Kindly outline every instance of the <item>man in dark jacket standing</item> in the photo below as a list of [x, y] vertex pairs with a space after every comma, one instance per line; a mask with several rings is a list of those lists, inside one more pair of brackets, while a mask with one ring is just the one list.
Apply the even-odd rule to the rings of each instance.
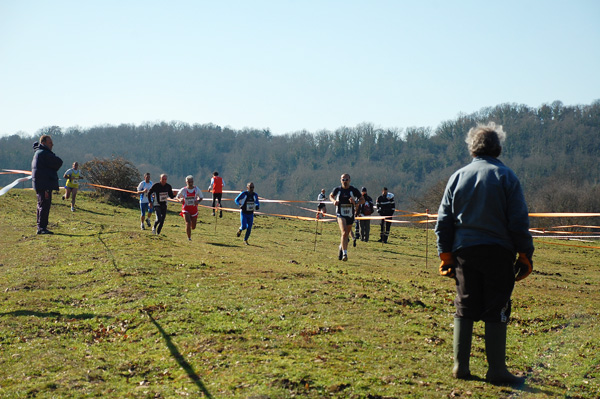
[[388, 191], [387, 187], [383, 187], [382, 194], [377, 198], [376, 203], [377, 209], [380, 216], [387, 217], [381, 220], [381, 230], [379, 242], [387, 243], [389, 235], [392, 222], [388, 221], [393, 217], [395, 210], [395, 202], [394, 195]]
[[37, 196], [37, 234], [54, 234], [47, 229], [49, 216], [52, 200], [52, 191], [59, 190], [58, 171], [64, 162], [52, 152], [53, 144], [51, 136], [47, 135], [41, 135], [39, 142], [34, 143], [33, 148], [35, 151], [32, 163], [32, 184]]

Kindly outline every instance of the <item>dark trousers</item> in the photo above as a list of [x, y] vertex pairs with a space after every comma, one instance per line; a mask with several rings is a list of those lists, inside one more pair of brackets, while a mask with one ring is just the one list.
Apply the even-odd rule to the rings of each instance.
[[370, 220], [357, 220], [356, 223], [356, 238], [360, 238], [361, 241], [367, 241], [369, 240], [370, 228]]
[[381, 222], [381, 234], [380, 232], [381, 239], [383, 242], [387, 242], [388, 240], [391, 224], [393, 223], [385, 221], [385, 219], [382, 219]]
[[154, 229], [156, 229], [156, 234], [160, 234], [161, 231], [165, 220], [167, 211], [167, 207], [166, 202], [163, 206], [163, 204], [157, 205], [154, 206], [154, 210], [156, 214], [156, 220], [154, 224]]
[[48, 224], [49, 214], [51, 206], [52, 200], [52, 190], [43, 190], [37, 191], [36, 189], [37, 199], [37, 226], [38, 230], [42, 230], [47, 228]]
[[499, 245], [480, 245], [459, 249], [454, 255], [456, 266], [456, 288], [457, 294], [455, 299], [456, 313], [455, 317], [487, 322], [507, 322], [511, 312], [511, 297], [515, 281], [514, 268], [515, 254]]
[[[219, 207], [221, 207], [222, 193], [212, 193], [212, 207], [214, 208], [218, 201]], [[213, 213], [215, 212], [215, 209], [213, 209]]]

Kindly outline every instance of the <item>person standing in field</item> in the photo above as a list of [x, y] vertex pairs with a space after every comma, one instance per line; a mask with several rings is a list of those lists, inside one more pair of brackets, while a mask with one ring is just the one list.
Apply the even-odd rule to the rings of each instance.
[[341, 175], [341, 185], [333, 189], [329, 196], [331, 200], [336, 208], [336, 214], [341, 236], [338, 254], [338, 259], [344, 261], [348, 261], [348, 256], [347, 252], [349, 240], [354, 223], [355, 217], [358, 207], [364, 203], [364, 199], [360, 191], [354, 187], [350, 185], [350, 175], [346, 173]]
[[[150, 179], [150, 173], [144, 173], [144, 180], [138, 184], [136, 193], [140, 195], [139, 201], [141, 214], [141, 223], [140, 228], [145, 231], [144, 223], [144, 219], [149, 227], [151, 227], [150, 219], [153, 211], [152, 204], [152, 198], [149, 197], [148, 193], [153, 185], [152, 181]], [[146, 219], [146, 213], [148, 214]]]
[[452, 373], [455, 378], [470, 379], [471, 375], [469, 364], [474, 320], [485, 322], [485, 349], [488, 362], [487, 380], [494, 383], [518, 385], [524, 383], [524, 378], [518, 377], [509, 372], [505, 364], [506, 352], [507, 324], [511, 313], [511, 297], [515, 282], [528, 276], [532, 270], [533, 241], [529, 229], [528, 212], [521, 185], [514, 172], [498, 160], [505, 137], [502, 127], [491, 123], [470, 129], [466, 139], [472, 162], [457, 171], [449, 179], [439, 208], [436, 228], [438, 252], [441, 260], [440, 274], [454, 279], [456, 283], [454, 330], [454, 365]]
[[395, 203], [394, 194], [388, 192], [388, 187], [383, 187], [382, 194], [377, 198], [376, 203], [377, 209], [380, 216], [384, 216], [385, 218], [381, 220], [381, 227], [380, 238], [377, 242], [387, 243], [389, 238], [390, 230], [392, 222], [390, 221], [394, 214], [395, 210]]
[[165, 174], [161, 174], [159, 182], [152, 185], [147, 194], [149, 198], [154, 196], [154, 202], [153, 207], [156, 214], [156, 220], [152, 230], [153, 234], [158, 235], [161, 231], [166, 217], [167, 207], [167, 203], [168, 197], [172, 199], [175, 197], [171, 185], [167, 183], [168, 176]]
[[[219, 172], [215, 171], [212, 178], [209, 186], [208, 191], [212, 193], [212, 216], [215, 216], [216, 205], [217, 201], [219, 208], [221, 208], [222, 194], [225, 183], [223, 179], [219, 176]], [[219, 217], [222, 218], [222, 211], [223, 210], [219, 209]]]
[[62, 198], [64, 200], [71, 198], [71, 211], [74, 212], [75, 210], [75, 204], [76, 198], [78, 191], [79, 185], [80, 171], [78, 168], [78, 162], [74, 162], [71, 169], [68, 169], [64, 174], [63, 178], [67, 179], [65, 187], [66, 191]]
[[239, 194], [234, 201], [241, 209], [240, 216], [241, 225], [236, 234], [239, 238], [243, 230], [246, 230], [244, 241], [244, 245], [249, 245], [248, 240], [252, 230], [254, 215], [254, 211], [259, 210], [260, 206], [258, 195], [254, 191], [254, 183], [250, 182], [247, 185], [247, 190]]
[[47, 229], [50, 210], [52, 202], [52, 191], [57, 191], [59, 188], [58, 171], [63, 163], [62, 159], [57, 156], [52, 152], [53, 146], [53, 142], [51, 136], [47, 135], [41, 135], [39, 142], [34, 142], [33, 147], [35, 152], [32, 161], [32, 184], [37, 196], [37, 234], [53, 234], [53, 232]]
[[194, 184], [193, 176], [189, 175], [186, 178], [186, 186], [179, 190], [177, 196], [182, 204], [182, 210], [179, 214], [185, 218], [187, 236], [189, 241], [191, 241], [191, 231], [196, 228], [198, 213], [198, 204], [203, 198], [201, 190], [196, 186]]
[[[368, 242], [370, 233], [370, 227], [371, 219], [361, 219], [356, 221], [356, 225], [355, 240], [359, 237], [361, 241]], [[366, 187], [362, 187], [361, 190], [362, 195], [365, 201], [358, 209], [358, 216], [362, 217], [369, 216], [373, 213], [374, 209], [374, 205], [373, 200], [367, 193]]]
[[327, 200], [327, 196], [326, 195], [324, 187], [318, 195], [317, 201], [320, 201], [318, 205], [318, 208], [317, 219], [322, 218], [326, 213], [327, 212], [326, 205], [325, 201]]

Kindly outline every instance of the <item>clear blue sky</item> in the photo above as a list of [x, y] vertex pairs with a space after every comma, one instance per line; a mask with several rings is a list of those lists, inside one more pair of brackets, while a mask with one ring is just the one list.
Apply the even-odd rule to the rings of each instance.
[[108, 124], [182, 121], [189, 123], [212, 123], [233, 128], [268, 128], [276, 135], [305, 129], [311, 132], [370, 122], [380, 127], [438, 126], [440, 122], [503, 103], [518, 103], [535, 107], [560, 99], [565, 105], [588, 104], [600, 97], [600, 0], [418, 1], [290, 1], [222, 1], [0, 0], [0, 135], [20, 133], [33, 134], [44, 126], [87, 127]]

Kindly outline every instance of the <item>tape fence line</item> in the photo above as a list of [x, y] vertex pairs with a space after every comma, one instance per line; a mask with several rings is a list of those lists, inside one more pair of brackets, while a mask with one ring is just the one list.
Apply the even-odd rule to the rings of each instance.
[[[324, 218], [316, 218], [320, 211], [304, 207], [298, 206], [292, 204], [309, 203], [313, 204], [324, 203], [332, 206], [332, 201], [293, 200], [269, 199], [259, 196], [260, 202], [285, 205], [316, 214], [315, 217], [300, 216], [275, 213], [256, 212], [257, 215], [271, 216], [285, 218], [308, 221], [320, 220], [326, 222], [336, 221], [336, 215], [330, 214], [324, 214]], [[425, 212], [415, 212], [399, 209], [394, 211], [402, 214], [391, 216], [357, 216], [355, 220], [385, 220], [392, 223], [401, 224], [421, 224], [436, 223], [438, 215]], [[540, 228], [530, 228], [531, 232], [542, 235], [533, 237], [559, 238], [556, 234], [560, 234], [562, 238], [574, 236], [580, 238], [600, 238], [600, 232], [596, 236], [593, 232], [575, 231], [568, 231], [563, 229], [572, 228], [600, 229], [600, 226], [574, 225]], [[545, 213], [530, 213], [529, 217], [600, 217], [600, 213], [586, 212], [549, 212]], [[3, 169], [2, 174], [25, 174], [30, 176], [24, 178], [20, 178], [0, 190], [1, 196], [19, 183], [31, 179], [31, 171], [11, 169]], [[81, 184], [97, 188], [120, 191], [136, 195], [136, 191], [86, 182]], [[240, 209], [232, 208], [215, 207], [199, 204], [203, 208], [233, 212], [240, 212]], [[223, 190], [223, 193], [238, 195], [242, 191], [232, 190]], [[396, 218], [424, 218], [428, 220], [400, 220]], [[233, 201], [233, 198], [223, 198], [222, 201]], [[179, 203], [175, 198], [168, 201]], [[207, 189], [201, 192], [211, 193]], [[173, 192], [179, 192], [175, 188]], [[583, 246], [587, 248], [596, 248]]]

